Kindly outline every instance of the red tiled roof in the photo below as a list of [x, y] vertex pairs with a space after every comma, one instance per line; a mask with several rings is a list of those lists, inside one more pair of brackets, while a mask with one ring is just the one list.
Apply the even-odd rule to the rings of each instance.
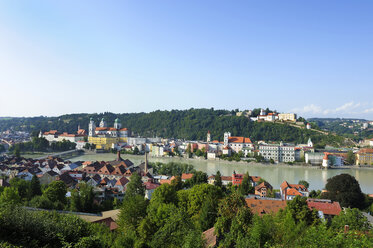
[[256, 182], [260, 181], [261, 179], [261, 177], [257, 176], [250, 176], [251, 180], [251, 181]]
[[75, 134], [70, 134], [66, 132], [63, 133], [58, 136], [69, 137], [75, 137], [79, 135]]
[[250, 139], [250, 138], [243, 137], [239, 137], [231, 136], [233, 137], [229, 137], [228, 142], [231, 143], [252, 143]]
[[259, 215], [271, 213], [276, 213], [281, 209], [285, 208], [286, 206], [286, 201], [278, 200], [261, 199], [251, 198], [246, 198], [245, 200], [247, 204], [247, 205], [251, 210], [252, 212], [257, 214]]
[[288, 188], [286, 191], [286, 195], [294, 196], [298, 196], [296, 195], [301, 196], [303, 195], [295, 189], [293, 188]]
[[150, 190], [158, 188], [160, 185], [161, 184], [157, 184], [150, 182], [145, 182], [143, 185], [145, 186], [147, 190]]
[[358, 154], [369, 153], [373, 153], [373, 148], [364, 148], [362, 149], [361, 149], [357, 152]]
[[96, 127], [96, 129], [94, 130], [99, 131], [105, 131], [109, 129], [106, 127]]
[[121, 128], [120, 131], [127, 131], [129, 129], [125, 128]]
[[118, 129], [112, 127], [107, 129], [110, 131], [118, 131]]
[[230, 176], [221, 176], [222, 181], [232, 181], [232, 177]]
[[262, 183], [256, 186], [255, 189], [256, 190], [260, 190], [262, 188], [267, 188], [271, 189], [273, 187], [267, 182], [262, 182]]
[[44, 132], [44, 135], [49, 135], [49, 134], [53, 135], [58, 134], [58, 131], [56, 130], [51, 130], [47, 132]]
[[123, 177], [118, 180], [117, 181], [115, 185], [118, 186], [122, 186], [126, 185], [129, 181], [126, 177]]
[[82, 129], [79, 129], [77, 132], [78, 135], [86, 135], [86, 130]]
[[288, 185], [292, 188], [294, 188], [299, 191], [299, 190], [304, 191], [306, 191], [307, 193], [308, 189], [303, 185], [299, 184], [290, 184]]
[[192, 178], [194, 174], [192, 173], [183, 173], [181, 177], [182, 181], [183, 180], [191, 179]]
[[337, 202], [328, 201], [316, 199], [307, 199], [307, 204], [310, 209], [315, 209], [322, 212], [327, 215], [339, 215], [339, 214], [342, 210], [339, 203]]

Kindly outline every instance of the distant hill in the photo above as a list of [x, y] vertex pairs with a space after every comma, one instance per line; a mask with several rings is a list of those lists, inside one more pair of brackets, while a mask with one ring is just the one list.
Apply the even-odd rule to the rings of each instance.
[[368, 138], [373, 138], [373, 127], [371, 126], [365, 129], [362, 129], [362, 124], [369, 121], [365, 119], [351, 118], [310, 118], [306, 120], [317, 125], [320, 129], [328, 131], [344, 137], [349, 138], [355, 141], [357, 141]]
[[294, 127], [285, 124], [252, 122], [246, 117], [237, 117], [235, 111], [206, 109], [190, 109], [188, 110], [156, 111], [148, 113], [115, 114], [111, 112], [90, 114], [85, 113], [79, 114], [70, 114], [57, 117], [43, 117], [19, 118], [0, 120], [0, 131], [6, 130], [10, 128], [17, 130], [23, 130], [31, 132], [45, 131], [55, 129], [72, 133], [77, 131], [78, 125], [82, 128], [87, 129], [90, 117], [92, 117], [98, 125], [101, 118], [105, 118], [109, 126], [112, 126], [116, 118], [120, 119], [123, 127], [127, 127], [136, 135], [151, 137], [155, 136], [169, 138], [175, 138], [191, 140], [205, 140], [207, 132], [210, 131], [213, 139], [222, 141], [224, 132], [229, 131], [235, 136], [244, 136], [249, 137], [254, 141], [262, 140], [269, 141], [279, 141], [299, 143], [305, 143], [310, 136], [315, 144], [341, 145], [344, 141], [343, 137], [332, 135], [325, 135], [309, 130]]

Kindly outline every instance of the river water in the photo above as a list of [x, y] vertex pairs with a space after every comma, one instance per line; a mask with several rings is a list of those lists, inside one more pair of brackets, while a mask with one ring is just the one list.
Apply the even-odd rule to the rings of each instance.
[[[205, 172], [209, 175], [215, 174], [219, 170], [223, 176], [231, 176], [234, 170], [237, 173], [245, 173], [247, 170], [251, 176], [260, 176], [269, 182], [274, 188], [278, 189], [283, 181], [286, 180], [290, 183], [298, 183], [299, 180], [306, 180], [310, 185], [311, 190], [315, 189], [316, 190], [324, 188], [328, 178], [344, 173], [347, 173], [353, 176], [359, 181], [361, 188], [364, 193], [373, 193], [373, 169], [365, 168], [331, 169], [325, 170], [314, 167], [286, 166], [273, 165], [239, 162], [218, 161], [206, 160], [188, 159], [178, 158], [154, 158], [149, 156], [147, 161], [154, 162], [162, 162], [166, 163], [172, 161], [192, 164], [196, 170], [199, 170]], [[115, 160], [116, 154], [106, 153], [101, 154], [86, 154], [70, 158], [71, 161], [108, 161]], [[134, 164], [138, 164], [144, 161], [144, 156], [128, 155], [121, 155], [122, 158], [131, 160]]]

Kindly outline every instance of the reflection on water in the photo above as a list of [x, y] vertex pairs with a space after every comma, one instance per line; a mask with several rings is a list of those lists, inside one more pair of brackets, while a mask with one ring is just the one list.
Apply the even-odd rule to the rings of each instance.
[[[163, 162], [167, 163], [172, 161], [193, 164], [196, 170], [200, 170], [205, 172], [209, 175], [214, 174], [219, 170], [221, 174], [227, 176], [232, 175], [233, 171], [237, 173], [244, 173], [248, 171], [250, 175], [260, 176], [270, 182], [275, 188], [279, 188], [281, 183], [286, 180], [290, 183], [298, 183], [299, 180], [307, 180], [310, 184], [310, 189], [323, 189], [326, 183], [328, 178], [332, 177], [339, 174], [346, 173], [350, 174], [358, 180], [364, 193], [373, 193], [373, 169], [336, 169], [324, 170], [316, 168], [302, 167], [298, 168], [290, 167], [281, 167], [274, 165], [265, 165], [250, 163], [239, 163], [222, 161], [200, 160], [195, 160], [193, 159], [187, 160], [179, 158], [155, 158], [149, 157], [149, 162]], [[72, 161], [108, 161], [116, 159], [116, 155], [114, 154], [105, 153], [105, 154], [82, 155], [69, 159]], [[144, 156], [126, 155], [122, 155], [123, 158], [127, 158], [136, 164], [138, 164], [144, 161]]]

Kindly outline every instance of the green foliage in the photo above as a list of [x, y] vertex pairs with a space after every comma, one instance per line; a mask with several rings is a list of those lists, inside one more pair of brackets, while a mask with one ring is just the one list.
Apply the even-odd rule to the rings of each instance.
[[150, 242], [150, 246], [154, 248], [158, 248], [169, 247], [175, 248], [182, 247], [185, 239], [188, 233], [194, 230], [193, 224], [188, 217], [183, 211], [175, 211], [168, 217], [168, 221], [160, 228], [158, 230], [154, 235], [155, 238]]
[[219, 170], [218, 170], [215, 176], [214, 185], [221, 188], [223, 186], [222, 181], [221, 174]]
[[59, 209], [59, 210], [63, 209], [67, 201], [66, 199], [66, 195], [67, 191], [66, 186], [62, 181], [53, 181], [53, 182], [49, 184], [48, 188], [44, 191], [43, 196], [45, 196], [48, 200], [52, 202], [54, 206], [53, 208], [55, 209]]
[[194, 173], [195, 171], [193, 167], [194, 166], [190, 164], [171, 162], [166, 164], [164, 163], [157, 162], [155, 163], [149, 163], [153, 168], [154, 173], [158, 174], [159, 175], [178, 176], [181, 176], [183, 172], [184, 173]]
[[140, 222], [146, 215], [146, 211], [148, 203], [146, 199], [141, 195], [140, 194], [136, 194], [134, 195], [130, 195], [125, 197], [122, 204], [119, 216], [119, 220], [118, 222], [121, 229], [126, 230], [136, 230]]
[[41, 195], [42, 194], [40, 182], [37, 176], [35, 174], [32, 178], [31, 182], [30, 183], [30, 189], [31, 197], [33, 197], [37, 195]]
[[72, 191], [70, 202], [70, 210], [72, 211], [85, 212], [91, 212], [95, 210], [94, 197], [93, 187], [85, 183], [81, 183], [78, 185], [79, 189], [79, 190], [76, 189]]
[[351, 209], [349, 208], [344, 209], [339, 215], [334, 217], [332, 221], [331, 228], [341, 231], [343, 231], [346, 224], [347, 225], [348, 225], [350, 230], [363, 231], [367, 231], [372, 228], [372, 227], [367, 219], [359, 210], [355, 208]]
[[357, 180], [352, 176], [348, 174], [342, 174], [329, 178], [325, 187], [327, 191], [326, 193], [323, 193], [322, 197], [328, 199], [339, 202], [342, 207], [361, 208], [360, 209], [364, 208], [365, 199], [364, 195], [361, 190], [360, 186]]
[[193, 174], [193, 175], [191, 179], [187, 180], [187, 184], [190, 184], [188, 185], [193, 186], [199, 184], [207, 183], [208, 177], [206, 173], [204, 172], [198, 171], [194, 173]]
[[250, 193], [254, 193], [254, 187], [252, 187], [251, 180], [248, 172], [246, 172], [242, 181], [242, 182], [239, 187], [239, 192], [243, 195], [248, 195]]
[[356, 164], [355, 163], [356, 158], [354, 153], [352, 152], [354, 151], [349, 150], [351, 151], [348, 151], [346, 160], [344, 160], [348, 163], [346, 164], [352, 165]]
[[160, 203], [166, 203], [166, 204], [170, 203], [177, 204], [177, 193], [175, 187], [167, 183], [166, 184], [162, 184], [160, 187], [156, 188], [152, 195], [151, 203], [157, 202]]
[[319, 220], [316, 210], [313, 210], [315, 211], [309, 209], [305, 197], [296, 196], [293, 200], [287, 202], [287, 205], [284, 212], [286, 213], [290, 213], [292, 217], [296, 224], [303, 222], [308, 225], [316, 224]]
[[18, 192], [18, 193], [22, 200], [26, 200], [29, 199], [31, 194], [30, 189], [30, 184], [29, 182], [19, 178], [15, 177], [9, 181], [9, 182], [12, 188], [15, 188]]
[[298, 183], [298, 184], [303, 185], [307, 188], [309, 188], [309, 183], [308, 182], [304, 180], [300, 180]]
[[139, 174], [137, 173], [133, 173], [130, 178], [130, 182], [127, 185], [127, 187], [125, 197], [130, 197], [135, 195], [139, 195], [144, 196], [145, 194], [145, 189], [141, 180], [141, 178]]
[[29, 247], [41, 247], [45, 246], [52, 247], [62, 247], [62, 243], [78, 243], [82, 237], [91, 236], [88, 223], [77, 217], [68, 215], [60, 215], [52, 212], [36, 211], [29, 211], [16, 207], [12, 206], [0, 210], [0, 226], [2, 227], [0, 230], [0, 239], [11, 241], [18, 245], [23, 245]]
[[12, 187], [5, 187], [3, 191], [0, 196], [0, 204], [6, 204], [13, 205], [20, 204], [21, 202], [21, 197], [20, 197], [17, 189]]
[[216, 222], [214, 226], [215, 228], [215, 232], [218, 238], [223, 238], [226, 233], [229, 233], [232, 221], [236, 215], [238, 211], [242, 208], [247, 207], [246, 203], [243, 197], [239, 194], [235, 192], [234, 192], [222, 199], [219, 204], [218, 211], [218, 217]]

